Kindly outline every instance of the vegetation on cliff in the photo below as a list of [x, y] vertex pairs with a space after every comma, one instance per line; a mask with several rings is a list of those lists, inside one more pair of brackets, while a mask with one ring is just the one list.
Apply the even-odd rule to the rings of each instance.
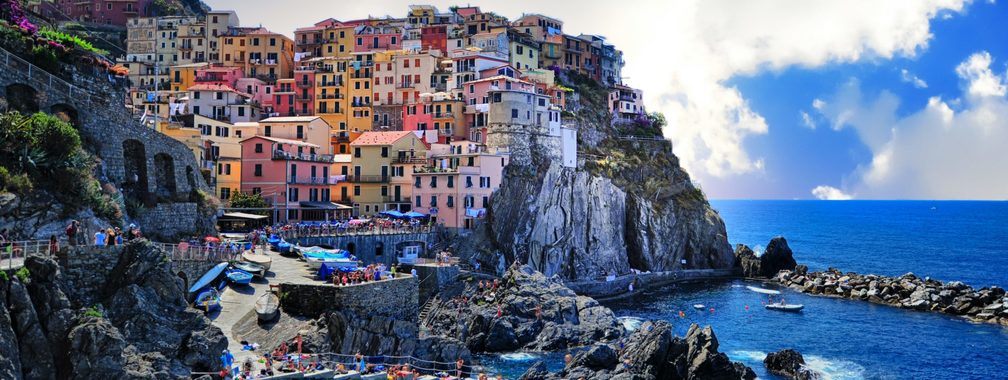
[[96, 214], [106, 219], [117, 220], [123, 216], [118, 201], [113, 197], [114, 191], [106, 191], [93, 176], [96, 159], [82, 148], [81, 139], [76, 129], [56, 116], [43, 113], [24, 115], [14, 112], [0, 113], [0, 190], [23, 196], [42, 191], [48, 192], [57, 201], [67, 206], [64, 211], [69, 213], [87, 207], [94, 209]]

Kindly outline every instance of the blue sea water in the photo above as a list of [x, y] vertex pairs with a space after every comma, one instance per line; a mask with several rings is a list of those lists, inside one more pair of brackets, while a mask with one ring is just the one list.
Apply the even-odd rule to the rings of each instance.
[[[761, 362], [766, 353], [792, 347], [803, 353], [810, 367], [821, 371], [829, 379], [1008, 379], [1008, 328], [970, 323], [962, 319], [940, 314], [910, 311], [863, 302], [805, 295], [781, 288], [786, 302], [805, 304], [805, 310], [798, 314], [774, 312], [762, 308], [765, 296], [746, 290], [747, 281], [739, 281], [671, 286], [608, 305], [631, 328], [641, 319], [660, 319], [672, 322], [678, 335], [684, 335], [691, 323], [713, 326], [723, 352], [753, 368], [761, 378], [777, 379], [765, 371]], [[730, 242], [762, 247], [775, 235], [785, 235], [799, 262], [818, 270], [833, 266], [845, 271], [897, 275], [909, 272], [944, 280], [960, 280], [974, 286], [1008, 286], [1008, 202], [851, 201], [847, 202], [807, 201], [712, 201], [726, 222]], [[527, 355], [483, 356], [483, 364], [501, 371], [507, 378], [516, 378], [537, 360], [544, 360], [554, 370], [561, 368], [563, 353], [536, 353]], [[691, 308], [697, 302], [714, 309], [701, 311]]]

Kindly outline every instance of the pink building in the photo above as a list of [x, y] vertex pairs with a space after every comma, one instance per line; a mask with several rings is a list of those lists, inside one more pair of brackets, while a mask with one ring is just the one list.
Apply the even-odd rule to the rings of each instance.
[[401, 29], [397, 27], [387, 26], [379, 26], [363, 25], [355, 28], [355, 35], [354, 52], [366, 52], [396, 50], [401, 50], [403, 34]]
[[212, 66], [195, 70], [195, 75], [194, 82], [197, 84], [205, 84], [224, 85], [232, 87], [236, 87], [237, 80], [243, 78], [244, 76], [242, 69], [238, 67]]
[[275, 85], [267, 83], [260, 79], [256, 78], [241, 78], [236, 81], [235, 88], [245, 92], [251, 96], [251, 101], [259, 106], [263, 115], [270, 116], [276, 113], [274, 103], [273, 90]]
[[334, 164], [334, 156], [319, 154], [320, 146], [299, 141], [260, 136], [254, 136], [241, 141], [242, 172], [241, 179], [241, 188], [243, 192], [261, 194], [275, 209], [274, 221], [324, 220], [347, 216], [342, 214], [350, 210], [340, 208], [331, 202], [331, 191], [337, 179], [329, 174]]
[[427, 130], [432, 129], [433, 117], [432, 113], [430, 109], [430, 105], [421, 103], [415, 103], [413, 104], [407, 104], [402, 106], [403, 124], [403, 130], [408, 131]]
[[413, 175], [413, 209], [419, 212], [430, 214], [436, 223], [440, 223], [449, 228], [472, 229], [477, 221], [485, 217], [492, 193], [500, 186], [504, 168], [508, 163], [508, 156], [487, 153], [485, 146], [465, 140], [446, 144], [434, 144], [431, 149], [432, 153], [428, 166], [415, 168]]
[[142, 17], [147, 15], [147, 8], [154, 0], [57, 0], [55, 1], [43, 1], [31, 5], [31, 10], [42, 15], [54, 20], [64, 20], [68, 18], [76, 21], [125, 26], [129, 18]]

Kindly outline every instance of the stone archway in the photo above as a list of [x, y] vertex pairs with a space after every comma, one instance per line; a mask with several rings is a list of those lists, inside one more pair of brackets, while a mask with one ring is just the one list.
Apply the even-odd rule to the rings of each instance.
[[156, 187], [155, 191], [158, 196], [167, 198], [173, 196], [177, 191], [177, 186], [175, 178], [175, 172], [174, 161], [172, 157], [165, 153], [159, 153], [154, 156], [154, 164]]
[[62, 120], [69, 123], [79, 130], [81, 126], [81, 122], [79, 118], [79, 114], [75, 107], [67, 104], [60, 103], [50, 106], [50, 113]]
[[138, 140], [133, 139], [123, 140], [122, 146], [123, 152], [123, 161], [124, 175], [122, 187], [127, 196], [136, 199], [145, 200], [148, 192], [147, 160], [144, 144]]
[[32, 114], [39, 111], [38, 92], [32, 87], [25, 84], [16, 83], [5, 86], [5, 94], [8, 110], [17, 111], [23, 114]]

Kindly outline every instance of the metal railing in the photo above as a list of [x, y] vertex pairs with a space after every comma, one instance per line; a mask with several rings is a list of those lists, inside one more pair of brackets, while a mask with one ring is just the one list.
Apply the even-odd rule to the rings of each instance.
[[18, 71], [26, 75], [27, 80], [44, 86], [46, 92], [65, 92], [70, 99], [75, 99], [83, 101], [91, 102], [93, 95], [89, 90], [69, 83], [62, 79], [40, 68], [4, 49], [0, 48], [0, 52], [2, 52], [4, 65], [7, 68]]
[[[0, 264], [7, 264], [0, 267], [5, 267], [9, 270], [22, 266], [25, 258], [30, 255], [52, 256], [56, 252], [51, 252], [49, 240], [26, 240], [22, 241], [11, 241], [0, 245]], [[66, 242], [59, 242], [58, 245]]]
[[389, 182], [389, 176], [375, 175], [360, 175], [356, 176], [347, 176], [347, 182], [358, 183], [385, 183]]

